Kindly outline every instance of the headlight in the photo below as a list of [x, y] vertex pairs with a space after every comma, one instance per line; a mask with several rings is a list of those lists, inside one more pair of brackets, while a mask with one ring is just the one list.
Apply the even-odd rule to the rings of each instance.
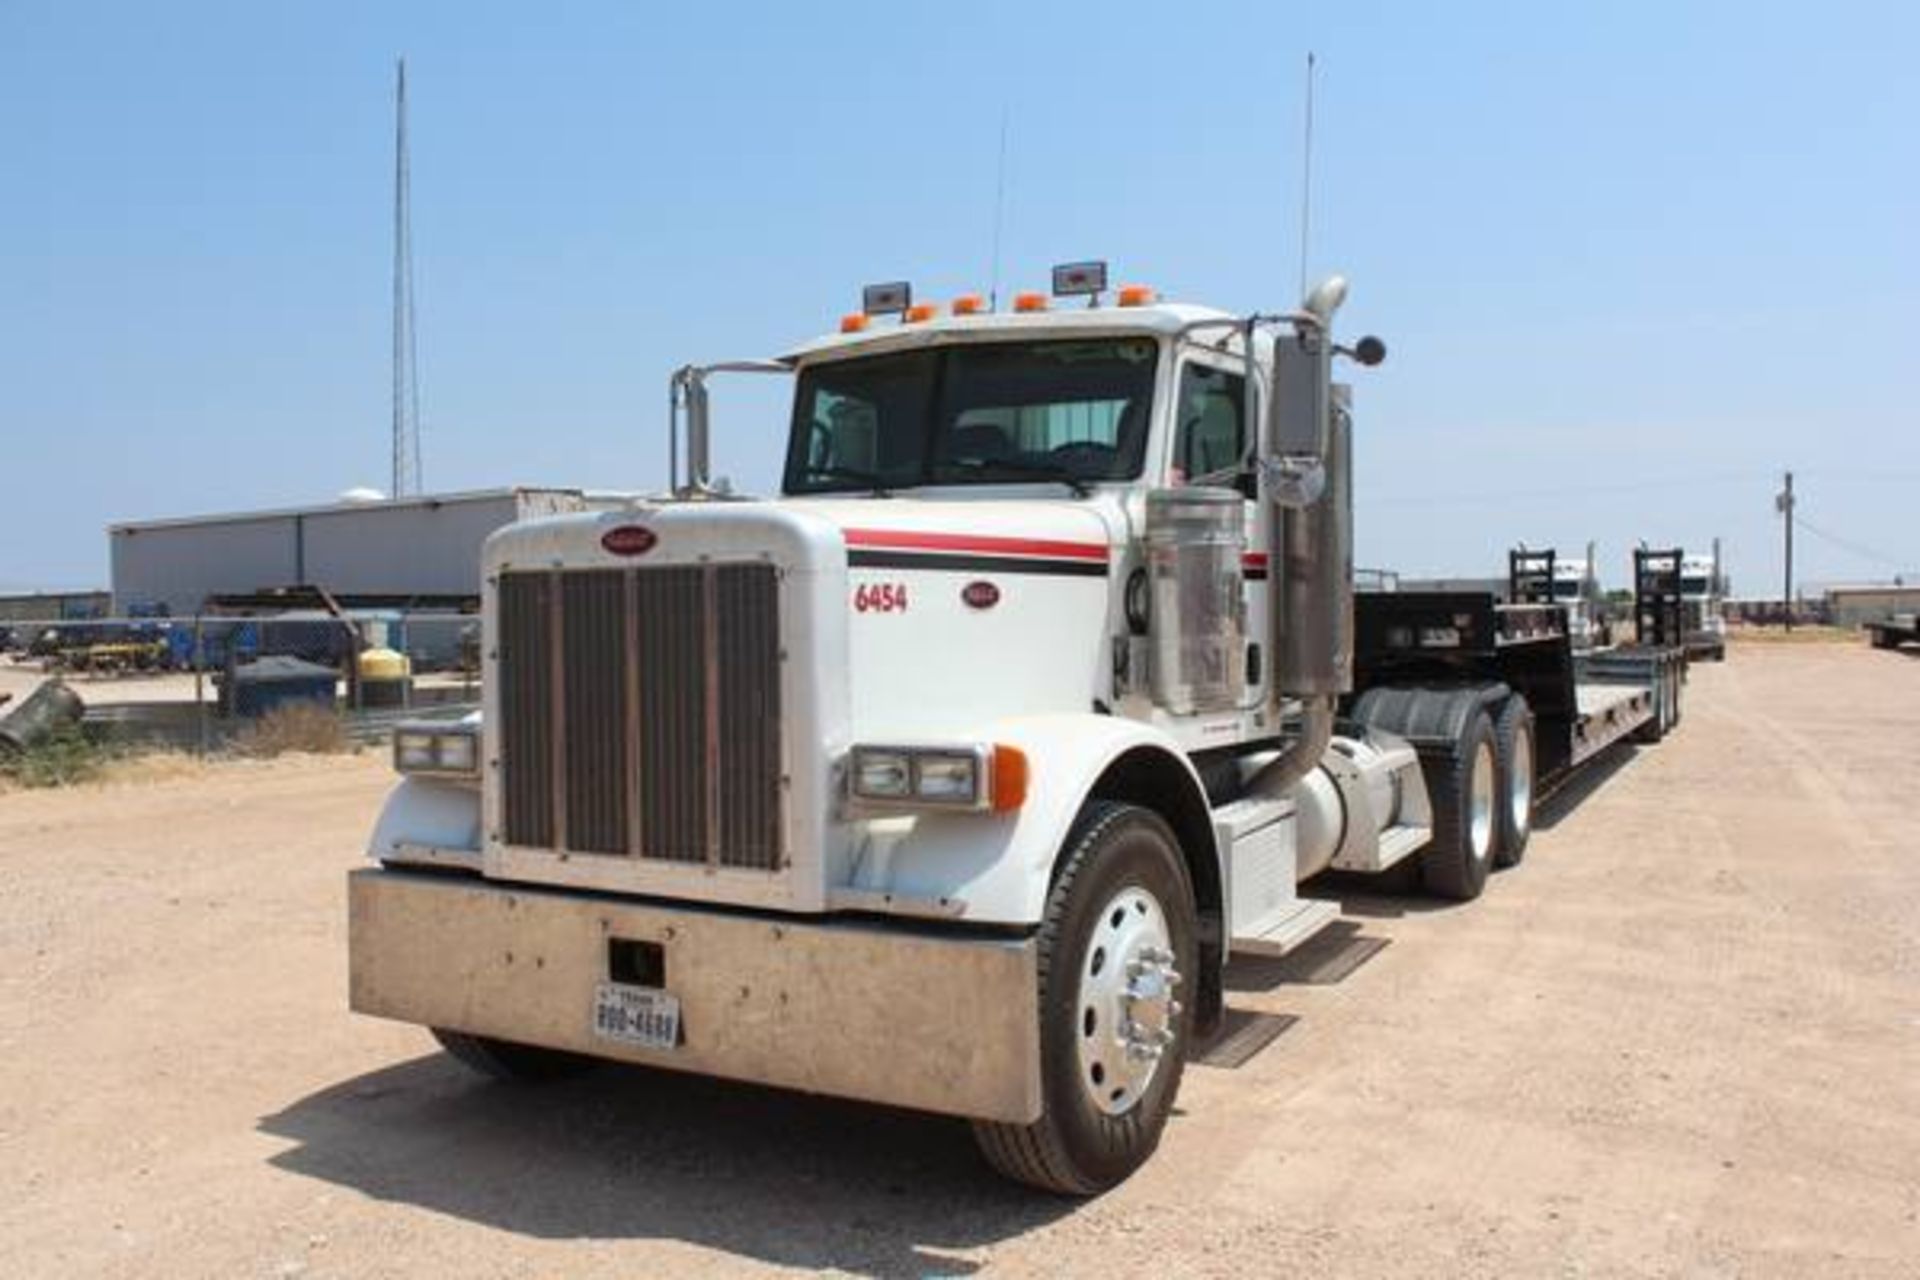
[[908, 753], [901, 751], [858, 749], [854, 752], [853, 787], [855, 794], [865, 798], [888, 800], [904, 799], [911, 795], [911, 759]]
[[1027, 764], [1024, 754], [1009, 745], [980, 745], [935, 747], [855, 747], [851, 754], [848, 783], [852, 801], [861, 806], [892, 809], [1013, 810], [1024, 804], [1027, 788]]
[[476, 777], [479, 772], [479, 733], [477, 725], [411, 725], [398, 728], [394, 736], [394, 767], [398, 773], [454, 777]]
[[940, 755], [928, 753], [917, 756], [915, 761], [914, 794], [920, 799], [934, 802], [972, 805], [979, 797], [979, 761], [975, 755]]

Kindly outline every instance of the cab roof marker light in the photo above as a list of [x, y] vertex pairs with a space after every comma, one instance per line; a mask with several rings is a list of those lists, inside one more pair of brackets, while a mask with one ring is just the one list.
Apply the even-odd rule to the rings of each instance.
[[838, 330], [843, 334], [849, 334], [862, 332], [868, 329], [870, 320], [866, 314], [860, 313], [851, 313], [842, 317]]
[[939, 305], [935, 303], [923, 303], [913, 305], [906, 310], [903, 316], [902, 322], [910, 324], [928, 321], [937, 317], [939, 313]]
[[1036, 292], [1024, 292], [1016, 295], [1014, 302], [1015, 313], [1034, 313], [1048, 311], [1049, 301], [1046, 295]]
[[967, 294], [956, 297], [951, 305], [952, 315], [959, 316], [985, 314], [988, 310], [985, 299], [980, 294]]
[[1158, 301], [1158, 294], [1149, 286], [1137, 284], [1121, 286], [1117, 296], [1117, 305], [1121, 307], [1134, 307], [1151, 305]]

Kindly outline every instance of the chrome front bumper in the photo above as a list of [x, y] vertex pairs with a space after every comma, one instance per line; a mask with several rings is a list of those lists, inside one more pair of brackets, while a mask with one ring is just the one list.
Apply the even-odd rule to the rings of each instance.
[[[356, 1012], [610, 1058], [941, 1113], [1018, 1123], [1034, 1121], [1041, 1111], [1035, 942], [1031, 938], [995, 939], [907, 931], [864, 923], [799, 922], [447, 876], [368, 867], [349, 875], [350, 1005]], [[612, 940], [657, 944], [664, 957], [664, 986], [680, 1000], [683, 1043], [671, 1052], [642, 1049], [600, 1038], [591, 1028], [596, 986], [608, 980]]]

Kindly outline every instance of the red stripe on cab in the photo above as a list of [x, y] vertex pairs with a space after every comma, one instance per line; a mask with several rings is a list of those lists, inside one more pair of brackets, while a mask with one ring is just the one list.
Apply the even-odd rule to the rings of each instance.
[[937, 551], [1058, 558], [1106, 562], [1109, 558], [1109, 549], [1105, 544], [1002, 537], [925, 531], [846, 529], [844, 538], [849, 546], [906, 550]]

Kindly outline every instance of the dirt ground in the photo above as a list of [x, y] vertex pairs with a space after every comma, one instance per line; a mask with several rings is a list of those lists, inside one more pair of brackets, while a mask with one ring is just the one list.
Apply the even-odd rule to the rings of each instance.
[[1341, 931], [1291, 960], [1235, 971], [1234, 1009], [1294, 1019], [1241, 1068], [1194, 1066], [1160, 1154], [1125, 1187], [1091, 1204], [1036, 1198], [987, 1174], [961, 1123], [618, 1067], [532, 1093], [480, 1082], [437, 1054], [423, 1031], [346, 1012], [343, 881], [388, 779], [380, 757], [222, 766], [163, 781], [0, 797], [0, 1265], [16, 1276], [645, 1276], [834, 1269], [859, 1274], [1454, 1276], [1645, 1275], [1920, 1276], [1920, 658], [1850, 646], [1736, 646], [1725, 665], [1695, 668], [1685, 722], [1663, 746], [1623, 751], [1597, 785], [1552, 807], [1526, 861], [1467, 908], [1352, 893]]

